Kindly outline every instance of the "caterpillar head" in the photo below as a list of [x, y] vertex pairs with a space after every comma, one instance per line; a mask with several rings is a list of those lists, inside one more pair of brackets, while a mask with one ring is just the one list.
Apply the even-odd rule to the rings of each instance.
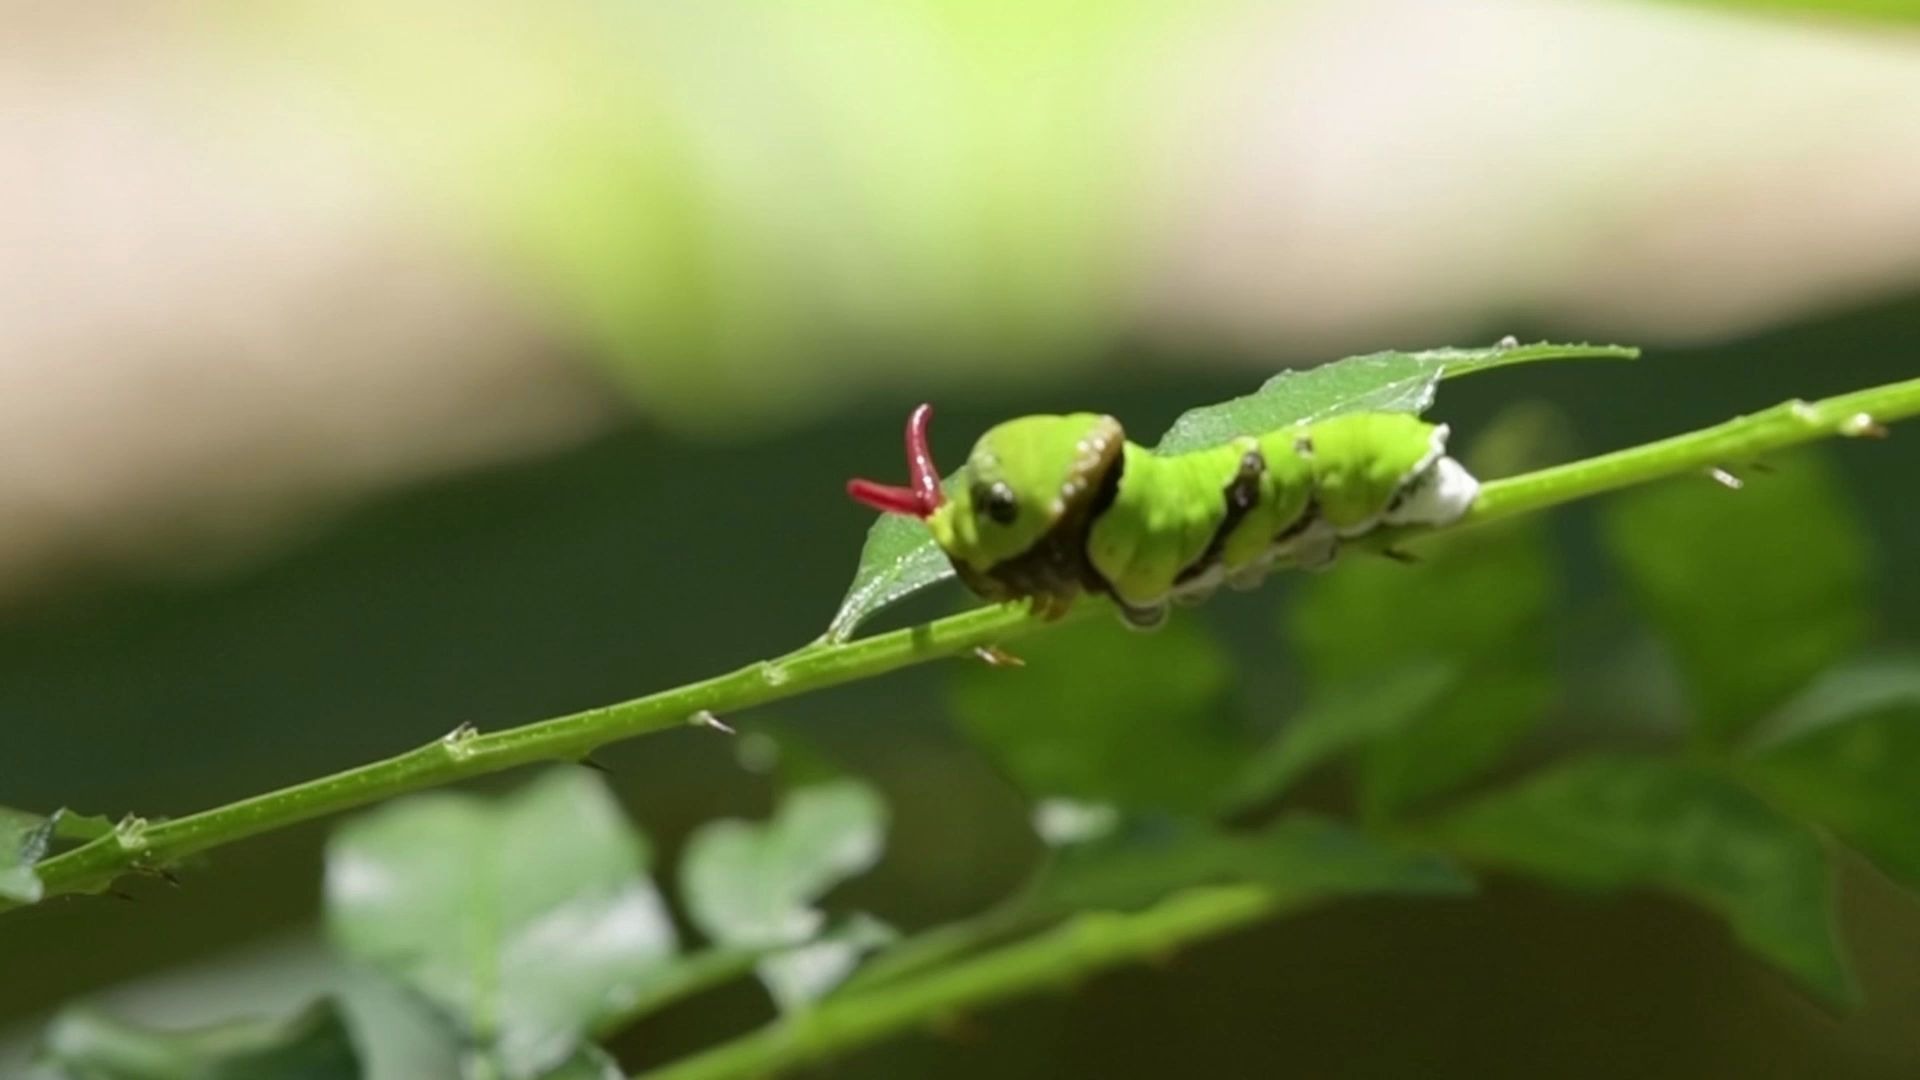
[[847, 485], [850, 496], [881, 511], [920, 517], [963, 578], [975, 591], [995, 599], [1048, 593], [1068, 600], [1083, 581], [1084, 545], [1077, 536], [1106, 480], [1121, 459], [1125, 435], [1114, 417], [1088, 413], [1021, 417], [992, 427], [977, 442], [950, 495], [944, 493], [925, 440], [931, 407], [921, 404], [909, 417], [906, 440], [911, 486], [902, 488], [856, 479]]

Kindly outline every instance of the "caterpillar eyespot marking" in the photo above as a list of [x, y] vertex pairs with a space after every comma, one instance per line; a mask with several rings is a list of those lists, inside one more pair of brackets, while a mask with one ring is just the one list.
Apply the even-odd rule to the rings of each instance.
[[1340, 544], [1387, 525], [1446, 525], [1462, 517], [1478, 496], [1480, 483], [1445, 451], [1450, 429], [1401, 413], [1355, 413], [1238, 438], [1221, 445], [1162, 457], [1127, 440], [1118, 419], [1094, 413], [1027, 416], [1003, 422], [980, 436], [967, 461], [968, 482], [947, 498], [926, 442], [931, 406], [921, 405], [909, 417], [905, 442], [911, 483], [902, 488], [859, 479], [848, 482], [849, 495], [877, 510], [919, 518], [970, 589], [990, 600], [1030, 600], [1036, 613], [1057, 618], [1084, 592], [1111, 597], [1127, 625], [1149, 630], [1165, 622], [1171, 602], [1198, 602], [1223, 584], [1251, 589], [1276, 565], [1322, 570], [1336, 559]]

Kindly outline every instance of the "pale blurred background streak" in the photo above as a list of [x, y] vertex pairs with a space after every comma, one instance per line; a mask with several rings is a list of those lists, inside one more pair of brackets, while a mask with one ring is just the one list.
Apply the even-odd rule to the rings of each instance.
[[1372, 348], [1441, 344], [1506, 317], [1652, 345], [1716, 340], [1912, 288], [1920, 279], [1920, 36], [1890, 25], [1748, 17], [1688, 6], [1514, 0], [1255, 3], [833, 2], [790, 8], [732, 0], [696, 5], [605, 0], [474, 6], [443, 0], [49, 4], [8, 0], [0, 34], [0, 603], [80, 572], [169, 576], [222, 572], [322, 512], [422, 478], [561, 448], [631, 419], [710, 439], [816, 417], [845, 400], [1094, 377], [1142, 344], [1161, 362], [1243, 364], [1249, 373]]

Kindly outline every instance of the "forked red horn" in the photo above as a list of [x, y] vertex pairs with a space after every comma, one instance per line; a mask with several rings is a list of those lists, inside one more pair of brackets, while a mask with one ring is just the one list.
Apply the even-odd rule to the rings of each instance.
[[883, 512], [927, 518], [943, 503], [939, 473], [933, 462], [927, 440], [927, 430], [932, 413], [932, 405], [922, 403], [911, 412], [906, 425], [905, 442], [911, 487], [899, 487], [856, 478], [848, 481], [847, 493], [856, 500]]

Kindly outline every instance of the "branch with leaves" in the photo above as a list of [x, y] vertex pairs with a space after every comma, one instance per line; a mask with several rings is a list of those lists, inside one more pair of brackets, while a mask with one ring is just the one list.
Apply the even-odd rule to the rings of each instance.
[[[1254, 756], [1193, 741], [1216, 709], [1206, 694], [1227, 679], [1184, 621], [1143, 642], [1167, 653], [1167, 667], [1204, 673], [1163, 702], [1127, 665], [1090, 677], [1114, 646], [1047, 659], [1095, 626], [1035, 638], [1035, 671], [1067, 673], [1111, 697], [1075, 713], [1152, 701], [1168, 713], [1190, 708], [1178, 745], [1140, 747], [1138, 775], [1090, 779], [1060, 765], [1089, 755], [1034, 753], [1013, 770], [1028, 791], [1082, 800], [1050, 805], [1070, 822], [1028, 888], [985, 916], [899, 941], [870, 915], [832, 920], [814, 906], [819, 892], [878, 857], [881, 810], [857, 791], [799, 792], [766, 827], [727, 822], [691, 845], [680, 890], [712, 949], [679, 957], [647, 876], [647, 860], [585, 773], [563, 773], [496, 813], [465, 797], [437, 796], [397, 806], [341, 833], [329, 858], [329, 909], [339, 943], [453, 1015], [496, 1075], [520, 1078], [610, 1075], [611, 1064], [586, 1041], [712, 981], [755, 969], [786, 1014], [771, 1027], [660, 1073], [688, 1077], [762, 1076], [967, 1009], [1201, 939], [1315, 901], [1362, 892], [1451, 893], [1471, 884], [1439, 851], [1586, 886], [1665, 885], [1723, 911], [1739, 937], [1820, 995], [1843, 1002], [1854, 992], [1835, 945], [1819, 945], [1830, 912], [1806, 888], [1825, 873], [1819, 841], [1747, 790], [1782, 773], [1778, 759], [1737, 750], [1738, 718], [1771, 705], [1734, 686], [1700, 688], [1708, 741], [1731, 766], [1590, 757], [1435, 820], [1406, 823], [1408, 808], [1486, 767], [1541, 704], [1534, 679], [1504, 684], [1465, 654], [1436, 666], [1422, 650], [1369, 643], [1365, 665], [1333, 680], [1272, 746]], [[490, 734], [462, 730], [401, 756], [167, 822], [0, 813], [0, 907], [110, 887], [117, 878], [339, 810], [527, 763], [579, 760], [606, 744], [1003, 643], [1052, 626], [1013, 604], [983, 608], [917, 626], [848, 641], [866, 617], [949, 576], [921, 536], [889, 520], [876, 525], [847, 601], [828, 636], [793, 653], [633, 701]], [[1524, 609], [1535, 558], [1513, 539], [1514, 520], [1560, 504], [1672, 476], [1698, 475], [1820, 439], [1885, 435], [1885, 425], [1920, 413], [1920, 379], [1810, 402], [1791, 402], [1675, 438], [1489, 482], [1468, 517], [1443, 533], [1502, 522], [1469, 545], [1430, 541], [1482, 561]], [[1630, 349], [1540, 346], [1373, 355], [1279, 377], [1254, 395], [1183, 416], [1162, 447], [1349, 409], [1425, 409], [1441, 379], [1531, 360], [1631, 355]], [[531, 912], [601, 896], [587, 922], [624, 927], [626, 949], [579, 958], [608, 981], [545, 985], [536, 965], [509, 972], [513, 940], [484, 962], [488, 996], [420, 959], [425, 943], [450, 935], [449, 956], [509, 927], [462, 928], [460, 897], [520, 888], [541, 894], [515, 903]], [[1305, 770], [1365, 747], [1371, 758], [1360, 806], [1375, 835], [1296, 814], [1238, 832], [1203, 823], [1269, 806]], [[1088, 738], [1067, 714], [1012, 734], [996, 729], [1034, 689], [1001, 672], [969, 668], [956, 705], [982, 741]], [[1325, 673], [1353, 660], [1325, 641], [1325, 626], [1372, 603], [1365, 564], [1324, 577], [1326, 606], [1294, 646]], [[420, 850], [541, 853], [557, 834], [599, 839], [591, 857], [568, 858], [517, 886], [490, 857], [422, 864]], [[1513, 647], [1531, 633], [1487, 596], [1489, 579], [1467, 577], [1419, 590], [1424, 602], [1493, 611], [1490, 627], [1450, 635]], [[1756, 860], [1751, 872], [1702, 877], [1698, 852], [1660, 840], [1674, 814], [1720, 829]], [[1763, 745], [1812, 745], [1859, 696], [1830, 690], [1769, 719]], [[1580, 815], [1607, 804], [1619, 845], [1601, 865], [1557, 866], [1551, 853], [1611, 835]], [[377, 883], [418, 872], [439, 875], [404, 895], [443, 895], [444, 910], [383, 907]], [[758, 883], [789, 881], [776, 901], [740, 908], [745, 871]], [[1796, 773], [1794, 791], [1816, 811], [1825, 789]], [[1365, 541], [1379, 547], [1417, 538], [1405, 530]], [[1419, 776], [1395, 764], [1393, 754], [1418, 756]], [[1210, 779], [1170, 790], [1167, 774]], [[1788, 470], [1773, 487], [1791, 494], [1799, 480]], [[1905, 847], [1862, 839], [1899, 860]], [[846, 982], [861, 955], [880, 954]]]
[[[912, 537], [907, 551], [894, 551], [891, 522], [878, 525], [861, 573], [830, 637], [784, 657], [759, 662], [724, 675], [623, 702], [490, 734], [463, 729], [401, 755], [163, 823], [128, 818], [79, 847], [44, 860], [33, 870], [38, 883], [0, 893], [0, 911], [27, 898], [106, 889], [121, 874], [158, 867], [250, 837], [402, 794], [536, 762], [581, 760], [600, 746], [856, 681], [1016, 639], [1043, 627], [1020, 604], [992, 606], [851, 642], [834, 639], [867, 616], [947, 576], [924, 555], [924, 537]], [[1811, 403], [1795, 401], [1692, 433], [1486, 484], [1475, 508], [1454, 529], [1504, 519], [1671, 476], [1696, 473], [1821, 439], [1873, 435], [1885, 425], [1920, 413], [1920, 380], [1911, 380]], [[1275, 380], [1254, 397], [1230, 404], [1244, 431], [1278, 427], [1274, 402], [1304, 397], [1292, 380], [1319, 374], [1352, 408], [1425, 407], [1438, 379], [1529, 360], [1595, 355], [1631, 355], [1631, 351], [1537, 345], [1532, 353], [1455, 350], [1406, 355], [1413, 363], [1382, 372], [1375, 357], [1363, 357]], [[17, 845], [27, 855], [43, 852], [51, 834]], [[1355, 377], [1354, 367], [1375, 368], [1365, 383]]]

